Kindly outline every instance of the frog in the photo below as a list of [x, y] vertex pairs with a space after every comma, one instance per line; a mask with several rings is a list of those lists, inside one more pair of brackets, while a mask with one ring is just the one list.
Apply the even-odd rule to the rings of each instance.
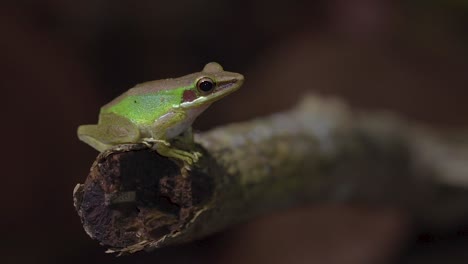
[[238, 73], [225, 71], [219, 63], [209, 62], [201, 71], [176, 78], [170, 78], [146, 82], [136, 85], [100, 108], [97, 124], [82, 125], [78, 127], [77, 132], [78, 138], [100, 152], [122, 144], [136, 144], [141, 143], [154, 150], [162, 156], [178, 160], [189, 166], [195, 163], [201, 157], [201, 153], [187, 150], [176, 147], [172, 144], [175, 139], [179, 139], [186, 144], [194, 143], [192, 124], [211, 104], [227, 96], [240, 88], [244, 81], [244, 76]]

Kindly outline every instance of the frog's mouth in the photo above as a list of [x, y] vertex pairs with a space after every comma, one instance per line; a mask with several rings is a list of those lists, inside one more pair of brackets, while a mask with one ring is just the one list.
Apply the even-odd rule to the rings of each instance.
[[244, 79], [243, 75], [236, 73], [226, 72], [225, 71], [223, 76], [217, 76], [217, 85], [213, 92], [205, 97], [209, 99], [216, 100], [217, 100], [237, 90], [242, 86]]
[[217, 98], [219, 98], [219, 96], [224, 96], [233, 92], [240, 88], [241, 84], [238, 84], [238, 82], [243, 82], [241, 81], [243, 80], [239, 81], [238, 79], [234, 79], [232, 80], [218, 81], [217, 86], [213, 92], [213, 93], [208, 96], [208, 97], [212, 95], [216, 97]]

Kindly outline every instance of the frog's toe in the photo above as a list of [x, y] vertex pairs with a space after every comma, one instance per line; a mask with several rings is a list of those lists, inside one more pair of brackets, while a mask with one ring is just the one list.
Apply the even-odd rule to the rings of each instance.
[[202, 154], [199, 152], [193, 151], [195, 152], [188, 152], [186, 153], [188, 156], [192, 161], [192, 163], [196, 163], [199, 159], [201, 156], [202, 158]]
[[181, 159], [186, 163], [190, 165], [191, 165], [196, 162], [197, 162], [199, 157], [194, 153], [182, 150], [177, 150], [177, 149], [173, 151], [181, 158], [179, 159]]
[[154, 144], [151, 143], [147, 141], [143, 141], [140, 143], [144, 144], [147, 148], [153, 148]]
[[196, 163], [202, 155], [200, 152], [191, 152], [187, 153], [190, 154], [190, 159], [194, 162], [192, 163]]
[[195, 155], [195, 156], [197, 160], [203, 156], [204, 155], [200, 152], [195, 151], [195, 152], [192, 153]]
[[143, 138], [142, 141], [142, 143], [148, 146], [161, 145], [163, 145], [167, 147], [170, 147], [170, 143], [168, 141], [164, 140], [157, 139], [151, 138]]

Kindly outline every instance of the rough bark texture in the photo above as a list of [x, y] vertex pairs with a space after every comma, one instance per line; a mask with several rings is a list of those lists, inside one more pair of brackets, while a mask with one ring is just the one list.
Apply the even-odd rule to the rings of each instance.
[[203, 153], [202, 158], [191, 171], [184, 171], [178, 163], [160, 156], [141, 145], [122, 145], [100, 154], [93, 165], [85, 183], [77, 185], [74, 192], [75, 206], [87, 233], [109, 248], [109, 252], [130, 253], [141, 250], [147, 250], [197, 239], [264, 212], [309, 202], [352, 202], [399, 207], [425, 223], [441, 227], [467, 217], [468, 157], [466, 143], [452, 137], [441, 137], [430, 131], [405, 122], [385, 113], [374, 114], [354, 113], [339, 101], [308, 96], [299, 106], [289, 111], [243, 123], [229, 125], [196, 136], [197, 150]]

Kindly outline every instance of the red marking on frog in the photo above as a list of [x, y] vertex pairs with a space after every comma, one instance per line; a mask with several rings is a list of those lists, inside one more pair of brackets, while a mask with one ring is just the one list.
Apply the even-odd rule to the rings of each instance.
[[182, 102], [191, 102], [197, 98], [197, 96], [195, 92], [191, 90], [185, 90], [183, 94], [183, 98]]

